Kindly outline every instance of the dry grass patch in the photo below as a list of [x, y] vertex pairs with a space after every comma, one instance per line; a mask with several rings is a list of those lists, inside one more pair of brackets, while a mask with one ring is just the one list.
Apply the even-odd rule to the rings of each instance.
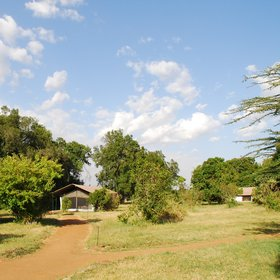
[[179, 223], [156, 225], [145, 223], [138, 225], [130, 225], [124, 224], [117, 220], [117, 215], [122, 212], [111, 212], [85, 213], [81, 214], [84, 218], [88, 218], [92, 223], [92, 233], [88, 241], [88, 247], [96, 247], [98, 240], [99, 249], [116, 251], [159, 246], [168, 246], [186, 244], [191, 242], [208, 241], [225, 238], [235, 238], [239, 236], [251, 236], [262, 233], [280, 233], [280, 217], [279, 213], [272, 211], [268, 211], [264, 208], [247, 202], [237, 207], [231, 209], [224, 205], [208, 205], [199, 207], [189, 212], [183, 221]]
[[154, 280], [160, 279], [167, 280], [189, 280], [204, 280], [211, 279], [228, 280], [235, 279], [244, 280], [265, 279], [270, 280], [279, 279], [280, 274], [279, 259], [279, 248], [280, 244], [279, 240], [267, 240], [263, 241], [248, 241], [237, 244], [222, 245], [217, 247], [197, 250], [186, 252], [166, 253], [137, 257], [132, 257], [116, 262], [108, 264], [97, 264], [93, 265], [85, 271], [74, 275], [67, 279], [76, 280], [87, 280], [92, 279], [99, 280], [116, 280], [120, 279], [125, 280], [143, 279]]
[[40, 223], [24, 224], [20, 224], [13, 222], [13, 218], [6, 212], [0, 211], [0, 258], [13, 258], [28, 254], [34, 252], [42, 246], [43, 242], [52, 232], [54, 227], [57, 223], [55, 218], [51, 217], [47, 217]]

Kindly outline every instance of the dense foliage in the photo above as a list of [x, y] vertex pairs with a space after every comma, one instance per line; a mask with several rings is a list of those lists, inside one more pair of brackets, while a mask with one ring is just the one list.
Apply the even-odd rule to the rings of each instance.
[[259, 167], [253, 158], [247, 157], [240, 158], [236, 158], [226, 161], [222, 158], [216, 157], [214, 158], [210, 158], [195, 168], [192, 174], [191, 183], [193, 188], [201, 192], [203, 200], [209, 203], [215, 202], [220, 203], [228, 202], [238, 194], [240, 187], [248, 187], [255, 186], [255, 173], [258, 171]]
[[70, 142], [66, 142], [63, 138], [58, 138], [57, 140], [53, 140], [52, 133], [43, 126], [37, 122], [34, 118], [25, 116], [20, 116], [18, 109], [10, 109], [4, 105], [0, 112], [0, 158], [13, 155], [24, 155], [32, 159], [38, 154], [54, 161], [56, 161], [62, 166], [63, 174], [59, 179], [55, 179], [55, 189], [66, 185], [70, 183], [82, 183], [80, 177], [84, 164], [89, 164], [89, 160], [91, 157], [91, 150], [89, 147], [74, 141]]
[[103, 187], [103, 188], [100, 189], [95, 191], [89, 195], [88, 203], [92, 205], [93, 205], [95, 211], [102, 210], [112, 210], [118, 208], [120, 200], [118, 194]]
[[61, 166], [55, 162], [43, 157], [35, 156], [34, 160], [24, 156], [13, 155], [0, 159], [0, 194], [1, 206], [9, 210], [11, 210], [17, 221], [27, 222], [31, 222], [40, 220], [43, 214], [47, 211], [50, 204], [50, 192], [54, 185], [54, 179], [60, 176], [61, 172]]
[[135, 189], [135, 181], [133, 175], [135, 168], [136, 161], [137, 155], [141, 150], [139, 145], [137, 141], [133, 140], [132, 136], [128, 135], [124, 135], [121, 130], [114, 130], [107, 133], [104, 137], [104, 145], [94, 147], [93, 154], [93, 159], [97, 167], [101, 167], [100, 172], [96, 175], [100, 185], [109, 189], [117, 192], [121, 197], [122, 201], [131, 198], [134, 193]]

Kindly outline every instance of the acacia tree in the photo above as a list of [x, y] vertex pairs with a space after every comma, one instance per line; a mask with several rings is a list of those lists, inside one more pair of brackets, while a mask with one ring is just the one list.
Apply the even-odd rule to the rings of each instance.
[[[246, 77], [245, 76], [245, 81], [252, 80], [254, 85], [255, 84], [263, 86], [266, 90], [271, 92], [268, 96], [260, 96], [248, 99], [241, 101], [240, 105], [228, 112], [234, 116], [230, 124], [238, 122], [244, 119], [250, 119], [249, 126], [251, 126], [259, 122], [264, 119], [269, 118], [273, 118], [275, 121], [275, 128], [280, 124], [279, 118], [280, 112], [280, 91], [279, 93], [280, 85], [280, 64], [276, 64], [270, 67], [269, 67], [262, 72], [258, 74]], [[251, 148], [252, 147], [256, 148], [250, 153], [256, 156], [269, 156], [274, 155], [276, 150], [276, 146], [280, 141], [280, 134], [279, 130], [267, 129], [268, 136], [263, 138], [253, 139], [245, 142], [249, 143]]]
[[[280, 64], [278, 63], [266, 69], [260, 73], [245, 78], [245, 80], [253, 80], [253, 84], [258, 84], [270, 92], [269, 96], [251, 98], [241, 101], [240, 105], [231, 111], [232, 115], [239, 114], [230, 122], [233, 123], [238, 122], [244, 119], [250, 119], [249, 127], [260, 121], [267, 118], [272, 118], [275, 124], [273, 129], [268, 129], [267, 132], [268, 136], [261, 138], [253, 139], [245, 142], [249, 143], [251, 148], [255, 149], [249, 153], [258, 156], [263, 156], [270, 159], [264, 163], [260, 170], [258, 178], [261, 183], [257, 191], [258, 195], [257, 202], [261, 202], [271, 208], [278, 210], [280, 210], [280, 179], [278, 175], [280, 171], [280, 159], [279, 155], [280, 145], [280, 131], [275, 129], [280, 123], [279, 119], [280, 111]], [[253, 121], [251, 120], [253, 116]]]
[[42, 216], [48, 209], [50, 205], [50, 192], [54, 185], [54, 179], [60, 176], [61, 172], [61, 165], [44, 157], [36, 156], [34, 160], [31, 159], [25, 156], [13, 155], [0, 159], [0, 194], [1, 206], [11, 210], [17, 221], [21, 221], [26, 223], [40, 220]]

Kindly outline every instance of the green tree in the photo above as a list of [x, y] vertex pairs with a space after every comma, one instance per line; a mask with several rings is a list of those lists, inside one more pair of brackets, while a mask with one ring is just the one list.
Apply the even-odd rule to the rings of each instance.
[[132, 208], [133, 208], [133, 212], [137, 212], [146, 220], [156, 223], [160, 223], [168, 221], [175, 221], [182, 220], [184, 215], [183, 207], [180, 205], [178, 197], [174, 188], [181, 180], [177, 173], [179, 173], [178, 164], [172, 160], [171, 162], [166, 162], [163, 153], [158, 151], [154, 152], [145, 151], [137, 160], [137, 166], [134, 172], [136, 187]]
[[17, 109], [10, 109], [4, 105], [1, 109], [0, 116], [0, 157], [15, 154], [24, 154], [32, 157], [36, 154], [38, 150], [43, 149], [52, 144], [52, 137], [51, 132], [41, 125], [34, 119], [32, 117], [20, 116]]
[[60, 176], [61, 172], [61, 166], [53, 161], [46, 159], [48, 158], [36, 156], [34, 160], [31, 159], [25, 156], [13, 155], [0, 159], [0, 200], [2, 201], [2, 205], [7, 209], [11, 210], [17, 221], [21, 221], [26, 223], [40, 220], [42, 216], [47, 210], [50, 204], [49, 205], [50, 192], [54, 185], [54, 179]]
[[114, 130], [107, 133], [103, 139], [104, 145], [94, 147], [93, 152], [93, 160], [97, 167], [101, 167], [100, 173], [96, 174], [98, 181], [100, 185], [109, 189], [117, 192], [121, 196], [122, 200], [127, 198], [131, 198], [134, 193], [135, 189], [135, 181], [133, 175], [134, 170], [137, 157], [141, 149], [137, 141], [133, 140], [132, 136], [128, 135], [124, 135], [122, 130]]
[[223, 158], [216, 157], [214, 158], [210, 158], [203, 162], [203, 164], [196, 167], [193, 171], [191, 179], [191, 184], [193, 188], [203, 193], [203, 199], [209, 203], [214, 202], [222, 203], [223, 201], [222, 195], [220, 187], [223, 182], [222, 179], [225, 172], [225, 162]]

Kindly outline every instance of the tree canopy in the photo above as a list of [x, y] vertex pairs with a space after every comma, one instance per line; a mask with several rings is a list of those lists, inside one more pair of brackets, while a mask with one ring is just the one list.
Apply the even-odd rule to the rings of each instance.
[[255, 185], [255, 173], [258, 171], [259, 167], [253, 158], [247, 157], [236, 158], [226, 161], [224, 159], [219, 157], [210, 158], [203, 162], [203, 164], [196, 167], [192, 173], [191, 182], [193, 188], [202, 192], [204, 200], [210, 203], [212, 202], [216, 202], [220, 203], [224, 202], [228, 199], [232, 198], [238, 193], [238, 188], [243, 187], [250, 187]]
[[0, 161], [0, 194], [1, 206], [7, 209], [11, 210], [17, 221], [29, 222], [38, 221], [48, 209], [50, 205], [50, 192], [54, 186], [54, 179], [59, 177], [61, 173], [61, 165], [44, 157], [35, 156], [34, 160], [22, 155], [21, 156], [13, 154], [15, 155], [3, 157]]
[[135, 189], [135, 181], [133, 176], [133, 172], [135, 167], [137, 156], [141, 149], [139, 144], [129, 135], [124, 135], [122, 130], [114, 130], [109, 132], [105, 135], [103, 139], [104, 145], [96, 146], [93, 149], [93, 160], [97, 167], [101, 167], [101, 169], [97, 175], [97, 179], [100, 185], [109, 189], [117, 192], [121, 196], [123, 200], [127, 198], [131, 198], [134, 193]]
[[38, 154], [54, 161], [57, 161], [62, 167], [63, 176], [55, 179], [55, 188], [61, 187], [70, 183], [83, 183], [80, 177], [84, 164], [90, 164], [89, 160], [91, 157], [91, 148], [75, 141], [67, 142], [62, 138], [54, 140], [51, 132], [42, 125], [38, 123], [36, 119], [26, 116], [20, 116], [18, 109], [10, 109], [6, 106], [2, 106], [0, 113], [0, 158], [13, 155], [24, 155], [32, 159]]

